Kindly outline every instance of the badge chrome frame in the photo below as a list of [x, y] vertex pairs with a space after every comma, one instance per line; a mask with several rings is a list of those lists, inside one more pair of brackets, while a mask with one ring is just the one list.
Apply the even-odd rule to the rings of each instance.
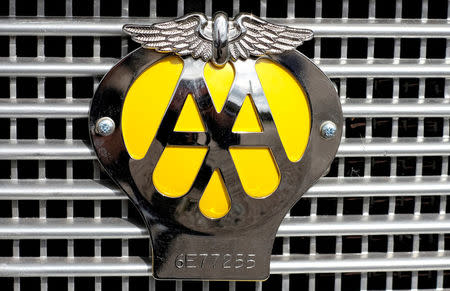
[[[158, 279], [252, 280], [265, 280], [269, 275], [271, 251], [277, 230], [284, 216], [300, 198], [329, 168], [337, 152], [342, 133], [343, 118], [340, 101], [335, 86], [313, 62], [297, 51], [288, 51], [278, 55], [262, 56], [277, 62], [289, 71], [300, 83], [308, 99], [311, 117], [311, 124], [309, 141], [301, 159], [296, 164], [289, 161], [279, 138], [269, 107], [258, 107], [259, 101], [249, 80], [257, 81], [246, 70], [260, 58], [256, 57], [232, 62], [235, 67], [243, 66], [244, 70], [235, 69], [236, 75], [222, 111], [237, 115], [246, 95], [251, 93], [266, 135], [255, 133], [240, 133], [237, 141], [235, 136], [228, 136], [225, 144], [217, 143], [214, 134], [224, 134], [219, 130], [213, 131], [208, 125], [218, 121], [204, 121], [208, 129], [207, 133], [172, 132], [169, 137], [159, 130], [164, 122], [174, 127], [178, 117], [168, 116], [167, 110], [145, 157], [141, 160], [133, 160], [126, 149], [121, 130], [121, 115], [123, 104], [130, 86], [148, 67], [170, 55], [143, 48], [139, 48], [125, 57], [106, 74], [99, 85], [91, 103], [89, 118], [89, 128], [91, 140], [98, 159], [107, 172], [130, 198], [141, 214], [150, 233], [152, 245], [152, 274]], [[164, 139], [172, 145], [205, 145], [210, 146], [215, 143], [216, 148], [228, 151], [228, 146], [253, 146], [257, 145], [270, 147], [280, 171], [281, 181], [276, 191], [266, 198], [256, 199], [245, 194], [231, 158], [231, 168], [220, 159], [212, 163], [221, 170], [231, 201], [231, 210], [221, 219], [210, 219], [200, 213], [198, 205], [202, 193], [197, 186], [206, 184], [200, 173], [190, 191], [182, 197], [172, 198], [163, 195], [156, 191], [151, 181], [153, 171], [165, 146]], [[214, 109], [203, 75], [204, 61], [183, 57], [183, 69], [172, 97], [171, 104], [174, 98], [187, 98], [188, 92], [192, 94], [202, 115], [211, 105]], [[220, 258], [230, 256], [251, 255], [255, 263], [253, 267], [227, 268], [219, 266], [199, 268], [192, 261], [202, 254], [219, 254]], [[116, 129], [110, 136], [102, 136], [95, 133], [96, 120], [103, 117], [110, 117], [115, 123]], [[336, 135], [329, 139], [323, 138], [319, 132], [324, 121], [333, 121], [337, 127]], [[180, 255], [184, 255], [184, 265], [180, 268], [175, 264]], [[187, 85], [183, 84], [183, 78], [189, 81]], [[191, 255], [191, 265], [186, 260]], [[184, 100], [179, 107], [178, 114], [181, 110]]]

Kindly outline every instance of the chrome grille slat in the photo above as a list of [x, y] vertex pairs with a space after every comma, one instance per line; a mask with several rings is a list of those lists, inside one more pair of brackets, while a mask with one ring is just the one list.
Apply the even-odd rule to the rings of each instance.
[[349, 99], [344, 101], [342, 105], [343, 112], [345, 117], [385, 117], [389, 118], [408, 117], [450, 117], [450, 105], [449, 100], [441, 98], [429, 98], [421, 100], [415, 99], [414, 98], [408, 99], [407, 98], [394, 100], [390, 99], [374, 99], [368, 100], [364, 98], [358, 99]]
[[103, 218], [99, 219], [91, 218], [75, 218], [71, 221], [64, 218], [48, 218], [44, 220], [37, 218], [21, 218], [19, 219], [0, 219], [0, 235], [2, 239], [94, 239], [129, 239], [148, 238], [148, 233], [146, 228], [135, 224], [127, 220], [120, 218]]
[[5, 277], [75, 277], [84, 276], [82, 277], [122, 276], [146, 276], [150, 275], [151, 267], [149, 263], [140, 257], [104, 257], [100, 258], [90, 257], [83, 257], [65, 258], [61, 257], [33, 258], [9, 258], [2, 261], [2, 267], [0, 270], [0, 276]]
[[0, 76], [50, 76], [62, 76], [66, 77], [71, 76], [90, 76], [103, 75], [111, 69], [111, 67], [119, 60], [108, 58], [96, 59], [84, 58], [73, 58], [69, 59], [61, 58], [17, 58], [12, 61], [7, 58], [0, 58]]
[[341, 142], [337, 155], [338, 157], [373, 156], [371, 157], [394, 156], [425, 156], [448, 155], [450, 147], [446, 138], [400, 138], [397, 140], [382, 138], [372, 138], [370, 139], [366, 137], [365, 139], [348, 138]]
[[[420, 216], [405, 214], [399, 214], [394, 217], [387, 215], [366, 216], [356, 215], [349, 215], [337, 217], [286, 217], [282, 223], [277, 234], [278, 237], [329, 236], [356, 235], [381, 235], [390, 234], [394, 235], [409, 234], [421, 234], [450, 233], [450, 215], [432, 214], [424, 214]], [[33, 218], [7, 219], [3, 218], [0, 221], [0, 233], [1, 239], [107, 239], [127, 239], [148, 238], [147, 229], [142, 225], [120, 218], [77, 218], [70, 220], [59, 218], [49, 218], [45, 219]]]
[[418, 255], [407, 253], [400, 253], [398, 252], [393, 254], [371, 253], [367, 255], [363, 254], [358, 254], [328, 255], [318, 254], [314, 256], [298, 255], [294, 255], [288, 258], [281, 256], [272, 256], [271, 271], [273, 274], [282, 273], [331, 273], [354, 272], [400, 271], [439, 270], [447, 270], [449, 257], [447, 252], [442, 253], [438, 252], [423, 252]]
[[[318, 65], [330, 78], [345, 77], [352, 78], [399, 77], [410, 78], [425, 77], [436, 78], [450, 76], [450, 64], [443, 60], [429, 60], [425, 62], [413, 60], [395, 60], [379, 59], [370, 61], [355, 59], [344, 62], [334, 59], [315, 59]], [[44, 58], [18, 58], [11, 62], [9, 58], [0, 58], [0, 76], [54, 76], [93, 76], [106, 74], [118, 60], [109, 58], [94, 59], [80, 58], [73, 58], [69, 59], [59, 58], [48, 57]]]
[[95, 158], [94, 153], [92, 148], [86, 144], [86, 142], [78, 140], [71, 141], [57, 140], [47, 140], [43, 141], [29, 140], [5, 141], [0, 141], [0, 159], [4, 159], [9, 160], [9, 159], [20, 160], [24, 159], [29, 160], [39, 160], [43, 159], [47, 160], [51, 159], [62, 160], [78, 160], [93, 159]]
[[64, 99], [46, 100], [32, 100], [24, 98], [12, 100], [10, 99], [0, 99], [0, 118], [87, 118], [88, 115], [90, 99], [84, 99], [68, 100]]
[[[392, 255], [377, 253], [372, 253], [368, 255], [358, 254], [344, 254], [339, 256], [318, 254], [312, 257], [307, 255], [293, 255], [289, 256], [273, 255], [271, 261], [271, 274], [323, 273], [364, 272], [395, 271], [447, 270], [450, 261], [450, 254], [446, 252], [424, 252], [417, 255], [410, 253], [396, 253]], [[4, 260], [3, 267], [0, 271], [0, 276], [9, 277], [15, 276], [26, 277], [73, 277], [82, 277], [131, 276], [149, 276], [151, 271], [151, 264], [146, 260], [139, 257], [129, 257], [123, 258], [117, 257], [85, 258], [81, 257], [69, 258], [47, 257], [49, 258], [24, 258], [18, 259], [12, 258]]]
[[331, 236], [354, 235], [376, 235], [391, 234], [395, 235], [406, 234], [446, 233], [450, 231], [450, 218], [443, 215], [427, 214], [422, 214], [420, 217], [407, 214], [398, 214], [393, 217], [389, 215], [374, 215], [370, 216], [358, 215], [332, 216], [328, 217], [293, 217], [285, 218], [280, 227], [277, 236], [287, 236], [291, 237], [300, 236]]

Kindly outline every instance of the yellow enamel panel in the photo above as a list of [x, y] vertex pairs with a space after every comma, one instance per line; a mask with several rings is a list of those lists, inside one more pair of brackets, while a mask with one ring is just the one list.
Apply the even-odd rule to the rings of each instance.
[[278, 188], [281, 177], [278, 167], [270, 149], [266, 147], [251, 148], [243, 147], [230, 147], [229, 150], [235, 165], [242, 184], [245, 191], [248, 195], [254, 198], [263, 198], [268, 196], [274, 192]]
[[181, 111], [179, 117], [175, 126], [174, 131], [185, 132], [205, 132], [206, 130], [199, 112], [197, 105], [192, 94], [188, 94], [188, 95]]
[[207, 217], [212, 219], [216, 219], [220, 218], [224, 216], [229, 212], [231, 205], [230, 198], [225, 185], [221, 174], [219, 170], [215, 169], [209, 181], [199, 202], [199, 208], [203, 215]]
[[190, 190], [202, 164], [208, 150], [208, 148], [206, 147], [174, 146], [167, 146], [164, 150], [153, 172], [153, 183], [157, 191], [162, 194], [169, 197], [176, 198], [185, 195]]
[[252, 99], [250, 95], [247, 95], [239, 112], [235, 122], [232, 129], [233, 132], [263, 132], [262, 128], [258, 114]]
[[[156, 134], [177, 83], [183, 67], [182, 60], [174, 55], [157, 63], [143, 72], [131, 86], [125, 100], [122, 115], [122, 130], [125, 144], [132, 158], [137, 159], [143, 158]], [[269, 60], [263, 59], [256, 64], [256, 70], [266, 96], [283, 145], [289, 159], [294, 162], [300, 160], [308, 143], [311, 120], [307, 98], [299, 83], [285, 68]], [[156, 165], [152, 178], [156, 189], [163, 195], [174, 198], [183, 196], [190, 190], [208, 151], [208, 147], [174, 146], [167, 146]], [[233, 147], [229, 149], [245, 192], [253, 198], [264, 198], [273, 193], [279, 185], [281, 178], [278, 166], [269, 148], [265, 147], [246, 148], [242, 147]], [[200, 211], [207, 217], [215, 219], [225, 216], [231, 208], [231, 201], [219, 169], [215, 169], [199, 202]], [[235, 77], [234, 67], [229, 63], [224, 68], [218, 68], [206, 63], [204, 74], [216, 110], [221, 112]], [[206, 131], [206, 129], [193, 96], [189, 94], [175, 126], [175, 131], [192, 132]], [[245, 99], [232, 130], [236, 132], [262, 132], [263, 128], [255, 106], [250, 95]]]
[[222, 68], [215, 66], [210, 62], [205, 65], [204, 72], [204, 77], [213, 101], [216, 111], [220, 113], [222, 110], [231, 87], [234, 79], [235, 75], [234, 69], [231, 63], [229, 62]]
[[125, 145], [131, 157], [138, 160], [143, 158], [155, 136], [175, 88], [183, 68], [183, 61], [178, 57], [174, 56], [170, 56], [156, 63], [144, 71], [135, 81], [130, 87], [123, 105], [122, 116], [122, 131]]
[[311, 119], [309, 105], [307, 97], [298, 81], [282, 66], [268, 59], [260, 59], [256, 65], [256, 70], [265, 94], [281, 140], [289, 160], [293, 162], [299, 161], [303, 154], [308, 143], [310, 133]]

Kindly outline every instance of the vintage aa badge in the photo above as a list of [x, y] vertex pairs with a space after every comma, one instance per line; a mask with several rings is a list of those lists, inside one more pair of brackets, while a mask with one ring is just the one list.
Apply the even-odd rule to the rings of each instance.
[[333, 83], [307, 58], [294, 49], [312, 37], [312, 31], [272, 24], [249, 14], [240, 14], [230, 21], [224, 13], [216, 13], [212, 20], [201, 14], [190, 14], [175, 20], [151, 25], [125, 25], [123, 30], [143, 46], [124, 58], [107, 73], [97, 90], [91, 104], [89, 125], [93, 146], [100, 162], [111, 177], [130, 198], [141, 213], [151, 236], [153, 275], [159, 279], [253, 280], [264, 280], [269, 276], [271, 252], [277, 229], [288, 211], [299, 199], [328, 169], [337, 151], [341, 136], [343, 119], [339, 99]]

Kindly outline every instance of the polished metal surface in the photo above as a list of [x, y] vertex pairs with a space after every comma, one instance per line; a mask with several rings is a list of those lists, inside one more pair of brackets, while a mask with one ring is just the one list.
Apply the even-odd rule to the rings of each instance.
[[228, 17], [225, 13], [219, 12], [214, 15], [214, 20], [212, 26], [212, 42], [213, 40], [212, 49], [213, 54], [212, 58], [213, 62], [216, 66], [222, 66], [226, 64], [229, 60], [228, 45], [229, 42], [228, 37]]
[[[329, 177], [322, 178], [302, 197], [304, 204], [290, 213], [291, 218], [300, 220], [294, 231], [283, 223], [280, 231], [287, 235], [305, 233], [296, 238], [285, 236], [278, 238], [269, 281], [252, 285], [240, 282], [223, 285], [219, 282], [169, 282], [163, 286], [133, 276], [149, 276], [151, 266], [139, 256], [143, 256], [135, 241], [148, 242], [148, 236], [144, 239], [129, 239], [130, 232], [138, 234], [144, 222], [131, 220], [136, 216], [134, 209], [127, 206], [127, 199], [94, 163], [95, 176], [79, 176], [76, 170], [78, 161], [93, 160], [93, 152], [77, 134], [76, 122], [87, 117], [89, 100], [73, 98], [78, 76], [96, 78], [106, 73], [120, 58], [102, 55], [105, 48], [117, 48], [123, 57], [129, 44], [121, 28], [125, 23], [148, 24], [169, 20], [164, 15], [182, 15], [187, 11], [199, 11], [192, 1], [144, 1], [147, 17], [132, 15], [132, 7], [137, 1], [122, 0], [119, 14], [115, 17], [100, 15], [100, 0], [89, 1], [80, 6], [90, 9], [91, 15], [80, 17], [72, 6], [80, 7], [78, 0], [66, 0], [66, 9], [56, 17], [44, 14], [44, 1], [37, 1], [39, 16], [20, 16], [25, 2], [32, 8], [35, 1], [3, 1], [3, 15], [0, 19], [1, 48], [0, 73], [6, 82], [0, 97], [0, 113], [6, 124], [2, 126], [2, 170], [8, 172], [0, 178], [0, 203], [2, 214], [36, 234], [34, 240], [21, 239], [20, 233], [10, 229], [11, 240], [2, 235], [4, 256], [0, 257], [1, 271], [3, 288], [13, 290], [51, 290], [55, 283], [53, 276], [62, 276], [61, 290], [112, 290], [110, 279], [114, 279], [113, 289], [126, 290], [232, 290], [394, 290], [399, 288], [421, 290], [445, 290], [449, 288], [448, 226], [441, 216], [447, 213], [447, 196], [450, 192], [450, 181], [448, 177], [448, 152], [441, 149], [446, 146], [449, 133], [449, 64], [448, 41], [450, 34], [448, 18], [437, 19], [431, 14], [442, 1], [425, 0], [419, 1], [394, 0], [380, 9], [380, 1], [357, 1], [358, 7], [355, 11], [354, 1], [310, 1], [314, 7], [304, 7], [309, 1], [256, 1], [252, 11], [272, 23], [314, 30], [315, 40], [307, 50], [322, 70], [337, 79], [345, 119], [350, 123], [344, 131], [351, 132], [354, 118], [360, 118], [365, 135], [343, 138], [343, 144], [360, 142], [359, 151], [337, 159]], [[74, 228], [68, 227], [66, 240], [45, 239], [45, 223], [42, 232], [20, 216], [37, 216], [35, 222], [74, 224]], [[93, 238], [87, 229], [79, 228], [77, 210], [91, 209], [92, 228], [121, 240], [113, 257], [106, 257], [106, 251], [118, 241], [114, 239]], [[109, 206], [120, 202], [118, 217], [130, 222], [122, 236], [102, 220], [110, 218]], [[38, 122], [38, 137], [24, 141], [20, 133], [20, 118], [29, 118]], [[44, 83], [48, 76], [62, 78], [67, 90], [58, 91], [58, 99], [47, 98], [44, 93], [50, 87]], [[387, 150], [388, 169], [376, 172], [378, 160], [372, 161], [372, 151], [364, 151], [365, 140], [371, 140], [379, 159], [383, 159], [383, 148]], [[54, 47], [48, 36], [57, 36], [63, 38], [63, 58], [44, 54], [44, 47]], [[379, 117], [392, 119], [390, 136], [373, 138], [377, 132], [373, 127]], [[46, 177], [45, 170], [56, 169], [47, 160], [64, 160], [67, 175], [58, 179]], [[443, 121], [442, 129], [430, 142], [436, 146], [428, 149], [429, 116]], [[74, 54], [80, 37], [90, 37], [93, 43], [86, 44], [92, 55], [78, 56]], [[378, 90], [374, 78], [384, 78], [393, 82], [392, 93], [386, 91], [372, 99]], [[441, 77], [444, 84], [441, 96], [430, 95], [427, 83]], [[401, 136], [401, 131], [411, 124], [401, 121], [406, 117], [417, 120], [417, 133], [410, 137]], [[366, 89], [350, 97], [351, 79], [366, 78]], [[234, 6], [227, 11], [230, 17], [247, 8], [247, 0], [222, 2]], [[19, 36], [32, 36], [26, 43], [27, 48], [39, 45], [38, 57], [23, 55], [23, 43]], [[196, 1], [211, 18], [220, 1]], [[38, 88], [30, 86], [29, 95], [20, 92], [27, 86], [20, 82], [24, 76], [40, 79]], [[404, 168], [405, 159], [411, 158], [411, 147], [418, 151], [412, 152], [412, 173], [402, 177], [396, 168]], [[63, 118], [67, 124], [63, 130], [50, 129], [46, 122]], [[361, 162], [364, 170], [359, 172], [359, 177], [350, 175], [354, 159]], [[52, 132], [65, 132], [65, 141], [45, 136], [47, 127]], [[23, 177], [20, 172], [29, 165], [38, 172], [37, 176]], [[398, 96], [410, 85], [418, 90], [417, 96]], [[87, 240], [76, 239], [76, 234], [85, 237], [94, 246], [81, 248], [77, 244]], [[381, 45], [392, 54], [387, 60], [377, 54]], [[52, 214], [59, 209], [65, 210], [60, 221], [52, 221]], [[110, 36], [121, 38], [116, 44], [102, 42]], [[389, 149], [391, 143], [401, 142], [393, 156]], [[37, 161], [23, 165], [15, 159], [20, 157]], [[357, 60], [351, 53], [356, 47], [364, 53]], [[404, 54], [404, 48], [410, 48], [420, 55], [410, 56]], [[405, 75], [417, 81], [402, 86]], [[380, 18], [379, 13], [388, 11], [394, 18]], [[28, 241], [34, 245], [35, 253], [26, 252]], [[323, 239], [328, 238], [326, 245], [332, 248], [323, 254]], [[93, 252], [81, 256], [75, 250], [88, 249]], [[382, 38], [389, 38], [389, 45], [376, 43]], [[31, 201], [34, 206], [32, 211], [23, 206]], [[319, 228], [315, 231], [312, 223], [316, 216]], [[442, 163], [431, 164], [435, 157], [442, 158]], [[327, 55], [329, 49], [336, 50], [341, 54]], [[444, 51], [440, 58], [432, 58], [437, 51]], [[170, 7], [168, 13], [163, 8], [162, 2]], [[433, 41], [443, 40], [443, 48]], [[349, 218], [347, 211], [359, 214]], [[352, 43], [359, 38], [367, 43]], [[353, 17], [360, 7], [363, 13]], [[426, 172], [433, 167], [440, 172]], [[92, 98], [88, 93], [80, 98]], [[332, 37], [338, 42], [327, 42]], [[440, 10], [447, 15], [445, 7]]]
[[[132, 159], [126, 150], [122, 134], [118, 133], [106, 137], [97, 135], [95, 131], [97, 120], [108, 115], [120, 128], [122, 107], [130, 84], [147, 68], [167, 56], [145, 48], [140, 48], [127, 56], [103, 78], [92, 101], [89, 120], [92, 143], [100, 162], [110, 176], [128, 195], [140, 211], [151, 235], [154, 273], [155, 278], [165, 279], [262, 280], [269, 276], [269, 255], [277, 228], [288, 211], [308, 189], [322, 176], [336, 154], [342, 131], [342, 114], [336, 90], [328, 78], [309, 60], [298, 52], [292, 51], [270, 57], [289, 71], [303, 87], [307, 96], [311, 113], [311, 127], [308, 145], [300, 160], [294, 163], [289, 161], [277, 132], [273, 118], [255, 69], [257, 58], [252, 57], [246, 60], [236, 60], [233, 64], [236, 75], [222, 111], [218, 113], [215, 109], [203, 76], [205, 62], [187, 57], [183, 58], [184, 66], [170, 103], [157, 132], [144, 158], [140, 160]], [[208, 146], [208, 152], [190, 190], [182, 197], [175, 199], [159, 194], [150, 177], [164, 149], [168, 145]], [[276, 159], [281, 177], [280, 184], [271, 195], [262, 199], [255, 199], [246, 195], [228, 150], [234, 146], [268, 146]], [[214, 220], [204, 216], [197, 206], [214, 169], [219, 169], [232, 202], [229, 213], [222, 218]], [[177, 266], [179, 255], [218, 254], [230, 257], [242, 256], [250, 265], [245, 268], [237, 267], [225, 267], [206, 266], [199, 271], [196, 267]], [[173, 130], [188, 93], [193, 95], [207, 129], [206, 133], [180, 133]], [[247, 94], [252, 96], [264, 129], [263, 133], [233, 133], [232, 127]], [[323, 121], [334, 122], [335, 134], [324, 140], [321, 135]]]

